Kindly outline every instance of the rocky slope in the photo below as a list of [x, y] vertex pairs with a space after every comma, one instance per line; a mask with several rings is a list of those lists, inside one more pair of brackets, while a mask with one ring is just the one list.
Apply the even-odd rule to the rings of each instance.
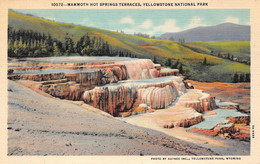
[[9, 81], [8, 90], [8, 142], [8, 155], [139, 155], [215, 155], [217, 154], [208, 149], [197, 146], [191, 143], [185, 142], [156, 131], [135, 126], [116, 119], [108, 115], [98, 113], [90, 106], [86, 107], [80, 106], [67, 101], [48, 97], [41, 95], [13, 81]]

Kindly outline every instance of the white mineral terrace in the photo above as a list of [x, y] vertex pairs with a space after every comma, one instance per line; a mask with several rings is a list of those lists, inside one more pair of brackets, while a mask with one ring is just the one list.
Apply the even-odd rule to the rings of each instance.
[[97, 71], [100, 69], [40, 69], [36, 70], [14, 70], [14, 72], [9, 75], [17, 75], [32, 74], [48, 74], [63, 73], [77, 73], [84, 72]]
[[[48, 66], [49, 68], [47, 69], [55, 69], [55, 67], [68, 66], [81, 66], [88, 65], [89, 67], [102, 66], [106, 65], [107, 66], [111, 66], [111, 64], [118, 64], [125, 65], [129, 78], [129, 79], [136, 80], [144, 79], [155, 78], [159, 76], [159, 73], [157, 69], [155, 69], [154, 63], [149, 59], [139, 59], [135, 58], [119, 57], [87, 57], [75, 56], [73, 57], [55, 57], [33, 58], [26, 58], [20, 59], [21, 61], [12, 62], [11, 60], [9, 63], [9, 68], [16, 66], [21, 67], [23, 67], [20, 65]], [[43, 68], [41, 72], [43, 72], [46, 70], [44, 69]], [[30, 72], [27, 74], [33, 73], [35, 72]], [[36, 71], [36, 74], [40, 72]], [[22, 74], [26, 74], [28, 73], [24, 73]], [[19, 74], [19, 72], [16, 73]], [[24, 66], [27, 67], [29, 66]], [[67, 70], [62, 70], [65, 71]]]
[[[122, 57], [88, 57], [74, 56], [72, 57], [55, 57], [33, 58], [25, 58], [15, 62], [9, 62], [9, 68], [18, 67], [36, 67], [46, 65], [47, 69], [23, 70], [14, 70], [10, 75], [48, 74], [63, 73], [75, 73], [96, 71], [106, 69], [106, 74], [113, 78], [116, 76], [121, 77], [123, 73], [127, 74], [127, 80], [115, 80], [115, 83], [109, 83], [107, 84], [100, 82], [101, 86], [96, 86], [91, 90], [86, 90], [82, 95], [83, 99], [86, 103], [90, 103], [94, 106], [111, 114], [123, 112], [131, 109], [133, 105], [137, 102], [145, 104], [154, 109], [165, 109], [151, 114], [144, 114], [150, 116], [157, 122], [162, 122], [160, 125], [177, 122], [187, 119], [193, 119], [199, 117], [204, 112], [215, 108], [215, 100], [208, 94], [196, 89], [186, 89], [182, 76], [169, 76], [169, 74], [159, 77], [159, 71], [155, 67], [156, 65], [149, 59], [142, 59]], [[225, 117], [232, 116], [243, 116], [242, 114], [231, 111], [223, 111], [218, 109], [215, 116], [206, 116], [204, 122], [201, 117], [197, 120], [198, 124], [191, 127], [207, 128], [211, 128], [217, 124], [224, 122]], [[85, 77], [84, 82], [101, 80], [100, 79], [102, 75], [92, 74]], [[226, 103], [217, 101], [217, 105], [223, 106], [236, 105], [231, 103]], [[74, 66], [78, 66], [78, 64], [85, 64], [91, 66], [82, 68], [74, 67], [78, 69], [70, 69]], [[75, 76], [75, 81], [77, 84], [81, 76]], [[172, 71], [172, 69], [164, 68], [160, 71]], [[56, 89], [58, 88], [62, 88], [58, 82]], [[70, 90], [71, 93], [77, 93], [77, 91]], [[68, 65], [72, 66], [66, 68], [60, 66], [68, 66]], [[95, 85], [94, 81], [88, 85]], [[54, 80], [59, 79], [58, 75]], [[65, 85], [70, 86], [71, 82]], [[70, 80], [73, 81], [73, 75]], [[39, 79], [38, 77], [30, 79]], [[106, 96], [103, 98], [99, 96]], [[202, 124], [198, 122], [203, 121]], [[126, 66], [123, 68], [120, 66]], [[63, 75], [61, 78], [65, 78]], [[62, 89], [60, 91], [62, 94]]]
[[13, 62], [11, 63], [28, 62], [33, 62], [38, 63], [36, 62], [43, 63], [87, 63], [104, 62], [112, 62], [129, 61], [144, 60], [148, 60], [146, 59], [131, 58], [125, 57], [112, 57], [102, 56], [98, 57], [82, 56], [71, 56], [67, 57], [50, 57], [32, 58], [25, 58], [19, 59], [23, 61]]

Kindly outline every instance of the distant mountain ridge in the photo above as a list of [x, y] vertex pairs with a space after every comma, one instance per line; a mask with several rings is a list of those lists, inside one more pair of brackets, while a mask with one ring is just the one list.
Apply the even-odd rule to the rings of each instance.
[[162, 34], [159, 38], [164, 40], [168, 40], [172, 38], [176, 41], [183, 39], [187, 42], [212, 41], [250, 41], [250, 26], [248, 25], [242, 25], [231, 23], [224, 23], [219, 25], [211, 26], [203, 26], [190, 29], [179, 32], [171, 33], [166, 33]]

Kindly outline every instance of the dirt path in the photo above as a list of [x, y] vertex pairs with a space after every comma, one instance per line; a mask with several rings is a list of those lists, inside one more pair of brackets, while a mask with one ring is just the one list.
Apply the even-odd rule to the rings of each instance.
[[9, 81], [8, 90], [8, 151], [8, 155], [217, 155], [213, 151], [172, 137], [160, 132], [132, 125], [112, 117], [100, 114], [65, 100], [60, 100], [55, 98], [47, 97], [35, 92], [24, 86], [13, 81]]

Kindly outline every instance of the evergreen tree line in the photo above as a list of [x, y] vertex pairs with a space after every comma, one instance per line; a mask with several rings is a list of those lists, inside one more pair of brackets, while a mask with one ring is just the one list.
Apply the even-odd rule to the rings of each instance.
[[232, 77], [232, 81], [233, 83], [244, 82], [250, 82], [250, 73], [242, 73], [238, 74], [237, 72], [235, 73], [234, 73]]
[[49, 55], [58, 49], [61, 49], [62, 45], [62, 43], [58, 40], [52, 38], [51, 35], [47, 35], [44, 33], [35, 32], [31, 30], [16, 30], [9, 26], [8, 29], [8, 56], [11, 57], [25, 57], [46, 56], [51, 56]]
[[250, 65], [250, 61], [245, 60], [241, 59], [237, 58], [239, 57], [233, 57], [235, 56], [229, 53], [226, 53], [226, 55], [221, 55], [224, 53], [218, 52], [218, 53], [212, 50], [211, 51], [210, 55], [220, 57], [218, 58], [228, 59], [232, 61], [237, 61], [235, 62], [243, 63], [249, 65]]
[[[41, 57], [56, 56], [69, 55], [73, 53], [77, 53], [83, 56], [117, 56], [120, 52], [116, 48], [112, 48], [109, 44], [99, 37], [91, 37], [87, 34], [81, 37], [79, 41], [75, 44], [70, 37], [68, 33], [67, 33], [62, 41], [55, 39], [49, 34], [37, 32], [30, 30], [16, 30], [10, 26], [8, 28], [8, 57], [15, 57], [19, 58], [24, 57]], [[128, 51], [127, 56], [131, 56]]]
[[76, 52], [83, 56], [114, 56], [116, 55], [115, 52], [109, 50], [111, 49], [110, 45], [101, 38], [99, 37], [95, 37], [95, 36], [91, 38], [88, 34], [88, 33], [86, 34], [80, 38], [76, 45]]
[[172, 69], [177, 69], [180, 71], [178, 72], [182, 74], [183, 73], [184, 73], [183, 69], [183, 65], [179, 60], [178, 58], [177, 60], [174, 64], [172, 61], [172, 59], [168, 58], [165, 63], [164, 65], [170, 67]]
[[138, 32], [140, 33], [134, 33], [135, 36], [138, 36], [146, 38], [150, 38], [155, 39], [157, 37], [153, 36], [148, 35], [150, 34], [145, 34]]
[[116, 47], [111, 46], [101, 38], [96, 36], [92, 37], [87, 33], [79, 39], [76, 45], [67, 32], [63, 40], [59, 40], [54, 38], [49, 34], [37, 32], [30, 30], [25, 30], [21, 29], [17, 30], [10, 26], [8, 28], [8, 56], [11, 57], [21, 58], [24, 57], [41, 57], [70, 55], [74, 53], [77, 53], [82, 56], [117, 56], [122, 57], [141, 58], [145, 58], [144, 56], [136, 54], [128, 50], [123, 49]]
[[[179, 37], [178, 42], [182, 44], [183, 43], [185, 43], [185, 38], [180, 38]], [[172, 36], [171, 35], [168, 39], [168, 40], [173, 41], [175, 41], [174, 37]], [[176, 41], [177, 43], [177, 40]]]

